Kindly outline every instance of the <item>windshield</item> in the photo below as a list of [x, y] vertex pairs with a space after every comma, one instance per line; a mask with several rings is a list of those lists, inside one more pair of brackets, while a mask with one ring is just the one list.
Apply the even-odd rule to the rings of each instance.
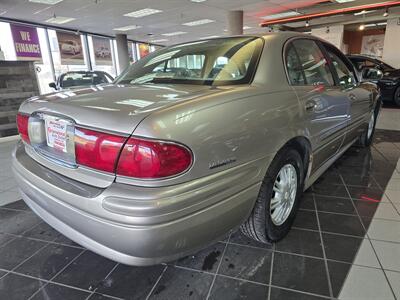
[[115, 83], [120, 84], [168, 83], [175, 83], [207, 85], [218, 85], [250, 83], [253, 76], [263, 43], [262, 39], [254, 37], [234, 37], [236, 38], [217, 39], [207, 40], [182, 44], [165, 48], [151, 54], [127, 68], [116, 80]]
[[87, 73], [83, 72], [79, 72], [75, 73], [72, 72], [61, 75], [60, 82], [61, 87], [65, 88], [75, 86], [85, 86], [96, 85], [104, 83], [110, 83], [112, 80], [102, 73], [95, 73], [89, 72]]

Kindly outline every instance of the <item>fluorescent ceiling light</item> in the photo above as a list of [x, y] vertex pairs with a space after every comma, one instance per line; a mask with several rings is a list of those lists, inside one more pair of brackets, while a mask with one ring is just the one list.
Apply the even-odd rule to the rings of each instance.
[[200, 2], [204, 2], [207, 0], [191, 0], [191, 2], [200, 3]]
[[365, 26], [364, 24], [364, 28], [372, 27], [376, 27], [378, 25], [376, 24], [366, 24]]
[[173, 36], [178, 35], [187, 34], [187, 32], [178, 31], [176, 32], [167, 33], [161, 34], [164, 36]]
[[245, 26], [244, 25], [243, 30], [247, 30], [253, 28], [249, 26]]
[[218, 35], [211, 35], [209, 36], [202, 37], [200, 38], [201, 40], [205, 39], [209, 39], [221, 37]]
[[51, 18], [45, 21], [45, 22], [55, 24], [63, 24], [76, 20], [75, 18], [64, 17], [60, 16], [56, 16], [56, 17]]
[[130, 25], [126, 26], [117, 28], [115, 28], [112, 30], [119, 31], [127, 31], [136, 29], [141, 28], [142, 28], [142, 26], [136, 25]]
[[362, 11], [354, 13], [355, 16], [368, 14], [376, 11], [377, 10], [373, 10], [365, 11], [367, 10], [362, 10]]
[[140, 10], [131, 12], [126, 14], [124, 14], [124, 16], [138, 18], [162, 12], [162, 10], [155, 9], [149, 8], [145, 8]]
[[207, 19], [201, 19], [199, 20], [193, 21], [185, 23], [181, 24], [183, 25], [188, 26], [195, 26], [211, 23], [215, 22], [215, 20]]
[[267, 20], [279, 19], [282, 18], [295, 16], [300, 15], [300, 13], [295, 11], [286, 11], [288, 12], [279, 13], [271, 15], [269, 15], [261, 17], [262, 19]]
[[169, 40], [167, 39], [158, 39], [150, 41], [150, 43], [152, 43], [165, 42]]
[[334, 0], [338, 3], [344, 3], [353, 2], [356, 0]]
[[382, 23], [377, 23], [367, 24], [363, 27], [370, 27], [383, 26], [387, 25], [387, 22], [380, 22]]
[[381, 23], [377, 23], [378, 26], [383, 26], [387, 25], [387, 22], [383, 22]]
[[38, 3], [42, 4], [53, 5], [58, 3], [64, 0], [29, 0], [29, 2]]

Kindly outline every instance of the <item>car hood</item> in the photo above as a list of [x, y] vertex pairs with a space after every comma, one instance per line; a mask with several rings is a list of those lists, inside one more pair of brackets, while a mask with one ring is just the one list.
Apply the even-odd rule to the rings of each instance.
[[396, 70], [385, 71], [383, 75], [383, 79], [394, 79], [396, 80], [400, 78], [400, 69], [396, 69]]
[[120, 85], [108, 84], [77, 89], [65, 90], [58, 92], [30, 98], [23, 103], [20, 108], [21, 112], [30, 114], [37, 111], [65, 116], [72, 119], [79, 125], [127, 134], [131, 134], [138, 124], [147, 116], [154, 111], [185, 101], [200, 97], [218, 93], [223, 91], [220, 89], [215, 89], [208, 86], [179, 84], [181, 85]]

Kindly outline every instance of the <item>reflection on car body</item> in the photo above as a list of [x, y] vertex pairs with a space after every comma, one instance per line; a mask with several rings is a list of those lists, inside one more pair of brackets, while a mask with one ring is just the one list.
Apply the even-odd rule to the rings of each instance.
[[[367, 147], [371, 142], [380, 105], [376, 84], [358, 80], [352, 65], [340, 51], [327, 42], [310, 36], [287, 32], [212, 39], [174, 45], [152, 53], [129, 67], [112, 84], [91, 88], [81, 88], [68, 92], [61, 92], [27, 100], [21, 105], [18, 116], [18, 128], [23, 141], [14, 150], [13, 169], [24, 200], [39, 216], [69, 238], [95, 252], [121, 263], [133, 265], [148, 265], [172, 260], [191, 253], [220, 238], [239, 226], [246, 235], [265, 243], [277, 241], [285, 237], [293, 223], [302, 193], [355, 142]], [[56, 142], [59, 148], [51, 147]]]

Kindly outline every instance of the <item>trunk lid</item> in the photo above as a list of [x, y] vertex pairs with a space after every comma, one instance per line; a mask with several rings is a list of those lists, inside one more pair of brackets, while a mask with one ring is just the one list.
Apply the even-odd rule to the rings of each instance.
[[142, 85], [134, 86], [112, 85], [107, 85], [73, 90], [66, 90], [37, 97], [31, 98], [21, 105], [20, 111], [29, 114], [39, 111], [64, 116], [75, 121], [78, 125], [126, 134], [131, 134], [140, 121], [155, 110], [197, 97], [218, 92], [208, 86], [192, 85]]
[[[67, 177], [95, 186], [104, 188], [110, 185], [115, 179], [115, 174], [107, 173], [76, 165], [75, 160], [74, 140], [79, 137], [75, 128], [80, 127], [92, 128], [97, 131], [111, 132], [120, 135], [129, 136], [143, 119], [154, 111], [191, 99], [220, 92], [216, 89], [212, 89], [208, 86], [190, 85], [109, 85], [70, 90], [66, 90], [29, 99], [21, 105], [20, 112], [35, 116], [29, 119], [30, 132], [33, 132], [32, 136], [37, 138], [36, 142], [31, 141], [31, 145], [27, 151], [30, 156], [41, 164]], [[57, 150], [53, 145], [59, 145]], [[63, 144], [59, 144], [60, 140]]]

